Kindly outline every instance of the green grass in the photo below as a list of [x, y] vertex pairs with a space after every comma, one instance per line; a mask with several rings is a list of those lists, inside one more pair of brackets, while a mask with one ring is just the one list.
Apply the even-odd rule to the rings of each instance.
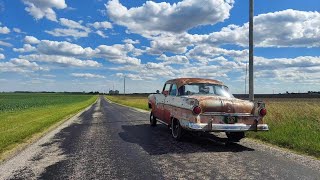
[[269, 132], [259, 133], [254, 133], [252, 132], [248, 133], [248, 137], [254, 138], [286, 148], [290, 149], [320, 158], [320, 99], [267, 99], [265, 100], [267, 107], [268, 113], [264, 120], [268, 125], [270, 129]]
[[17, 94], [1, 93], [0, 98], [0, 158], [4, 152], [12, 149], [22, 143], [26, 142], [36, 134], [43, 132], [55, 124], [66, 118], [71, 116], [93, 103], [97, 98], [96, 96], [88, 95], [55, 94]]
[[145, 110], [149, 110], [148, 106], [148, 102], [147, 97], [141, 96], [134, 96], [130, 95], [122, 96], [124, 95], [111, 96], [107, 95], [106, 98], [114, 102], [125, 105], [129, 106], [134, 107]]
[[[290, 149], [320, 158], [320, 99], [273, 99], [271, 98], [262, 100], [266, 103], [268, 113], [264, 120], [269, 126], [270, 130], [267, 132], [251, 132], [247, 133], [247, 137], [259, 139], [266, 142], [282, 147]], [[130, 106], [147, 110], [147, 97], [135, 96], [108, 96], [106, 97], [112, 101]]]
[[78, 102], [80, 102], [90, 96], [84, 95], [67, 94], [59, 93], [0, 93], [0, 112], [17, 111], [32, 108], [36, 108], [45, 107], [51, 105], [57, 105], [68, 104]]

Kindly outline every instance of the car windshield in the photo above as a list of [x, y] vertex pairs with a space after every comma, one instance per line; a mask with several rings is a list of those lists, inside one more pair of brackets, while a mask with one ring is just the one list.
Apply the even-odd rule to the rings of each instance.
[[229, 91], [228, 87], [223, 85], [212, 84], [202, 83], [199, 83], [195, 84], [190, 84], [182, 86], [179, 89], [179, 95], [214, 95], [226, 97], [230, 98], [234, 97]]

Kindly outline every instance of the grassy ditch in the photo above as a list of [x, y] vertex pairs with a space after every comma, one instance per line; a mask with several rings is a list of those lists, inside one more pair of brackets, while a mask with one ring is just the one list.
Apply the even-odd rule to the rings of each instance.
[[252, 132], [248, 133], [248, 137], [259, 139], [282, 147], [290, 149], [320, 158], [320, 99], [267, 99], [265, 100], [267, 107], [268, 113], [264, 120], [270, 126], [270, 131], [265, 133], [254, 133]]
[[[282, 147], [290, 149], [320, 158], [320, 100], [315, 98], [313, 99], [275, 99], [271, 98], [269, 99], [264, 99], [268, 112], [267, 116], [264, 118], [265, 122], [269, 125], [270, 131], [266, 132], [251, 132], [247, 133], [247, 137], [259, 139], [266, 142]], [[115, 102], [126, 105], [147, 110], [147, 97], [135, 96], [107, 96], [108, 99]]]
[[125, 105], [129, 106], [134, 107], [145, 110], [149, 110], [148, 106], [148, 102], [147, 97], [141, 96], [134, 96], [130, 95], [124, 96], [123, 95], [111, 96], [107, 95], [106, 98], [114, 102]]
[[93, 103], [97, 98], [96, 96], [86, 95], [55, 94], [16, 94], [2, 93], [0, 96], [0, 160], [4, 152], [12, 149], [18, 145], [26, 142], [36, 134], [43, 132], [53, 125], [78, 112]]

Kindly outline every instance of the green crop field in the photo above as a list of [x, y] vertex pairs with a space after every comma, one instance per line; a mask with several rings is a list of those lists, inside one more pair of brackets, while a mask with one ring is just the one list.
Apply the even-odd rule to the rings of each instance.
[[[272, 98], [268, 99], [262, 99], [266, 104], [268, 113], [264, 120], [269, 126], [270, 131], [266, 132], [251, 132], [247, 133], [247, 137], [259, 139], [266, 142], [274, 144], [278, 146], [294, 150], [306, 154], [316, 156], [314, 157], [320, 158], [320, 99], [316, 98], [312, 99], [303, 98], [289, 99], [275, 99]], [[143, 109], [148, 109], [147, 104], [147, 97], [135, 96], [106, 96], [110, 100], [118, 103]]]
[[38, 94], [34, 93], [0, 93], [0, 160], [4, 153], [14, 148], [19, 144], [26, 142], [31, 138], [38, 134], [43, 132], [53, 125], [78, 112], [93, 103], [97, 98], [96, 96], [88, 95], [58, 94], [48, 93], [49, 94], [41, 93]]

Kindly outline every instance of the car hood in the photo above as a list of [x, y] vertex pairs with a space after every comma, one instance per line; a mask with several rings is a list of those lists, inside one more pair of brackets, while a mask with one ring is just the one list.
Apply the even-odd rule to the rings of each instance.
[[192, 98], [197, 100], [198, 101], [203, 113], [210, 112], [216, 112], [235, 113], [253, 113], [254, 111], [254, 103], [249, 101], [239, 99], [235, 98], [230, 98], [218, 96], [189, 96], [189, 98]]

